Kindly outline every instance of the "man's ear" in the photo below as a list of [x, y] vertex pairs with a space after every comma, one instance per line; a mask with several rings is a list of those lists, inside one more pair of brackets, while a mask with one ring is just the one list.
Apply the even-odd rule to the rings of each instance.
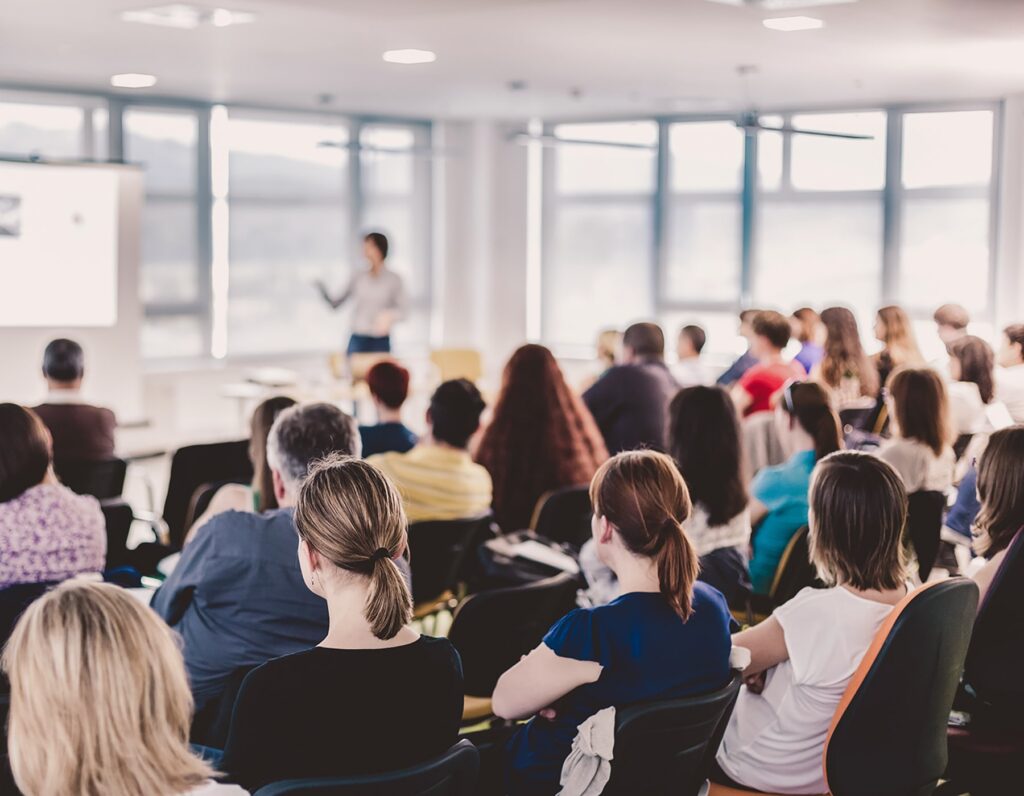
[[279, 504], [286, 498], [287, 492], [285, 485], [284, 480], [277, 469], [272, 469], [271, 472], [273, 485], [274, 495]]

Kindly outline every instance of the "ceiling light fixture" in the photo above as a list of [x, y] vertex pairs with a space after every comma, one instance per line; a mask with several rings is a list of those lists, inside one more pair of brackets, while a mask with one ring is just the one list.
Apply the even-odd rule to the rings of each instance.
[[714, 3], [739, 7], [747, 7], [770, 11], [790, 10], [814, 7], [849, 4], [859, 0], [707, 0]]
[[823, 28], [825, 24], [823, 20], [816, 18], [804, 16], [793, 16], [791, 17], [784, 17], [764, 19], [762, 23], [766, 28], [779, 31], [790, 32], [817, 29]]
[[436, 61], [436, 54], [432, 51], [417, 49], [398, 49], [385, 51], [382, 57], [385, 62], [399, 64], [416, 64], [431, 63]]
[[157, 79], [154, 75], [139, 73], [125, 73], [113, 75], [110, 80], [112, 86], [118, 88], [127, 88], [131, 89], [148, 88], [153, 86], [157, 83]]
[[121, 12], [120, 17], [123, 21], [186, 30], [192, 30], [204, 25], [221, 28], [235, 25], [252, 23], [255, 19], [255, 14], [221, 7], [210, 9], [184, 3], [169, 4], [139, 9], [132, 9]]

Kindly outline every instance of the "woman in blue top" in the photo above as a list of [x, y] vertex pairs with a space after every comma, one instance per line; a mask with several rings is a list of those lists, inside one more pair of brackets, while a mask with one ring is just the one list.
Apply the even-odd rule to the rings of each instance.
[[517, 732], [509, 744], [505, 791], [513, 796], [551, 794], [558, 791], [561, 768], [580, 724], [602, 708], [713, 691], [729, 680], [730, 614], [723, 595], [708, 585], [696, 582], [699, 558], [681, 526], [692, 510], [687, 488], [671, 457], [643, 449], [619, 454], [600, 467], [589, 489], [594, 512], [592, 531], [600, 559], [615, 572], [624, 594], [606, 606], [574, 611], [555, 624], [538, 647], [500, 678], [493, 694], [493, 712], [506, 719], [534, 718]]
[[843, 447], [839, 417], [831, 406], [831, 397], [827, 387], [815, 382], [791, 382], [782, 392], [775, 409], [775, 426], [784, 450], [790, 458], [783, 464], [763, 469], [754, 478], [751, 485], [750, 519], [755, 528], [752, 540], [752, 554], [749, 566], [751, 582], [755, 593], [768, 594], [783, 552], [796, 531], [808, 523], [808, 493], [811, 474], [818, 460]]

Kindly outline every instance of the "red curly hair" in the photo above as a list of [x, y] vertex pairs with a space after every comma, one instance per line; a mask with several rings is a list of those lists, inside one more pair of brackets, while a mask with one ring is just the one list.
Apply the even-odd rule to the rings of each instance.
[[530, 344], [519, 347], [505, 366], [502, 388], [494, 408], [492, 421], [484, 432], [475, 459], [489, 471], [493, 482], [493, 507], [498, 524], [506, 532], [528, 527], [536, 502], [546, 492], [563, 487], [589, 484], [598, 467], [609, 457], [598, 427], [580, 397], [570, 390], [552, 353], [544, 346]]

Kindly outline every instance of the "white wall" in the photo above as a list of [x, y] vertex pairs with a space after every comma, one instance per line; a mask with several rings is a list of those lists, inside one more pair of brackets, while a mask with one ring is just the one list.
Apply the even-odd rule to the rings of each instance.
[[995, 323], [997, 331], [1009, 324], [1024, 321], [1024, 277], [1021, 272], [1024, 267], [1024, 94], [1007, 98], [1004, 105], [1003, 127], [1001, 133], [1000, 211], [998, 220]]

